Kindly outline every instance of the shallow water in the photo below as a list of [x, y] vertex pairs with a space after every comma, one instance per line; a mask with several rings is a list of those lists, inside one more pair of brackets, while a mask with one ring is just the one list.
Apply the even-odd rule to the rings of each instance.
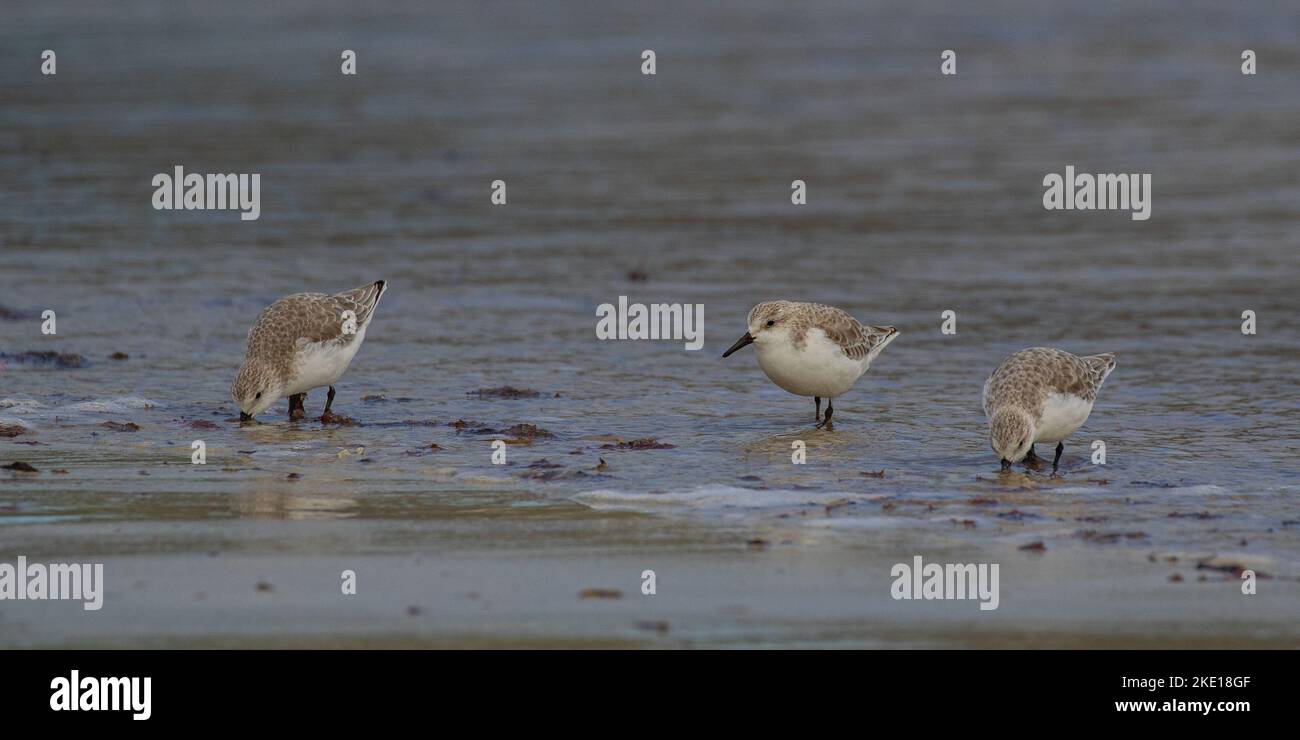
[[[85, 366], [0, 365], [0, 424], [24, 423], [30, 432], [0, 441], [0, 462], [27, 461], [41, 473], [0, 473], [0, 554], [186, 553], [185, 539], [161, 536], [176, 522], [206, 533], [191, 548], [306, 555], [527, 548], [535, 557], [678, 551], [706, 570], [715, 547], [756, 540], [815, 559], [871, 547], [870, 567], [949, 547], [1023, 560], [1019, 546], [1041, 541], [1050, 553], [1116, 550], [1141, 569], [1152, 556], [1255, 565], [1294, 606], [1300, 599], [1300, 342], [1296, 258], [1298, 16], [1269, 5], [1151, 7], [1098, 4], [1066, 12], [1010, 2], [986, 17], [969, 8], [735, 2], [685, 5], [517, 4], [431, 9], [419, 3], [378, 10], [341, 3], [185, 11], [147, 4], [100, 10], [48, 3], [9, 10], [0, 33], [0, 307], [0, 353], [53, 350], [81, 355]], [[335, 403], [361, 427], [287, 423], [283, 401], [256, 426], [239, 426], [229, 392], [247, 328], [262, 307], [291, 291], [341, 291], [381, 277], [391, 285]], [[1062, 469], [999, 473], [980, 410], [980, 384], [1002, 356], [1034, 344], [1118, 356], [1090, 420], [1068, 443]], [[769, 384], [749, 348], [721, 361], [757, 300], [816, 299], [902, 331], [854, 390], [837, 401], [834, 432], [812, 430], [812, 404]], [[1072, 163], [1085, 172], [1152, 172], [1152, 219], [1132, 222], [1125, 212], [1045, 212], [1040, 180]], [[150, 178], [179, 164], [194, 172], [260, 172], [262, 216], [152, 210]], [[596, 341], [595, 307], [619, 299], [704, 304], [706, 348], [688, 353], [679, 342]], [[491, 465], [491, 435], [456, 430], [457, 419], [491, 430], [532, 423], [554, 436], [508, 447], [508, 465]], [[354, 529], [287, 528], [271, 546], [247, 525], [266, 519], [354, 521]], [[116, 522], [132, 525], [81, 550], [58, 533]], [[539, 391], [534, 399], [480, 399], [474, 391], [507, 385]], [[338, 75], [340, 48], [358, 49], [358, 76]], [[603, 446], [647, 437], [672, 448], [616, 451]], [[941, 49], [958, 49], [958, 77], [937, 74]], [[36, 72], [41, 48], [58, 50], [58, 76]], [[1259, 53], [1261, 74], [1239, 75], [1241, 47]], [[789, 181], [808, 181], [809, 205], [789, 205]], [[641, 49], [658, 50], [658, 75], [639, 75]], [[489, 204], [489, 182], [507, 180], [509, 205]], [[565, 595], [586, 587], [558, 568], [552, 575]], [[40, 334], [42, 310], [57, 311], [58, 335]], [[190, 465], [191, 441], [207, 443], [207, 466]], [[940, 312], [957, 311], [957, 334], [940, 334]], [[1258, 335], [1240, 333], [1245, 309], [1258, 312]], [[793, 441], [807, 442], [808, 464], [790, 464]], [[1090, 463], [1092, 440], [1106, 442], [1107, 465]], [[775, 604], [791, 594], [775, 586], [760, 598]], [[139, 431], [112, 431], [103, 422], [138, 423]], [[1140, 578], [1121, 566], [1108, 579]]]

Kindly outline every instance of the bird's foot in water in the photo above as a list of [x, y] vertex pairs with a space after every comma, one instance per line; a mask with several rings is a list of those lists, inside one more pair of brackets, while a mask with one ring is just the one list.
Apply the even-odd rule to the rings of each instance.
[[360, 425], [356, 420], [336, 413], [331, 411], [327, 411], [320, 417], [319, 421], [324, 424], [332, 424], [349, 426]]

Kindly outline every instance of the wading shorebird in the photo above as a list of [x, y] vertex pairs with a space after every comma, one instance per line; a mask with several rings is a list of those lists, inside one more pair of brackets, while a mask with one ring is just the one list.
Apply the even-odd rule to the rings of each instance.
[[320, 420], [326, 423], [345, 420], [330, 411], [335, 392], [333, 385], [346, 370], [362, 343], [376, 308], [386, 289], [385, 281], [380, 281], [334, 295], [315, 293], [298, 293], [281, 298], [261, 312], [248, 334], [246, 354], [232, 387], [232, 394], [240, 409], [240, 421], [249, 421], [284, 396], [289, 396], [289, 416], [291, 420], [303, 419], [306, 392], [314, 388], [329, 386], [327, 401]]
[[[899, 333], [895, 328], [865, 325], [841, 309], [821, 304], [781, 300], [761, 303], [752, 308], [748, 316], [748, 331], [723, 354], [723, 359], [752, 342], [757, 349], [759, 366], [770, 380], [783, 389], [797, 395], [814, 397], [816, 426], [831, 428], [833, 410], [832, 399], [846, 393], [868, 369], [875, 358]], [[823, 396], [828, 401], [825, 416], [821, 416], [820, 406]]]
[[1082, 357], [1057, 349], [1047, 348], [1030, 348], [1014, 353], [1002, 361], [986, 381], [983, 391], [983, 408], [989, 420], [991, 446], [1001, 459], [1004, 470], [1023, 459], [1033, 462], [1038, 460], [1033, 448], [1035, 442], [1057, 443], [1053, 465], [1056, 470], [1063, 451], [1063, 440], [1079, 428], [1088, 418], [1100, 387], [1116, 366], [1114, 355], [1109, 353]]

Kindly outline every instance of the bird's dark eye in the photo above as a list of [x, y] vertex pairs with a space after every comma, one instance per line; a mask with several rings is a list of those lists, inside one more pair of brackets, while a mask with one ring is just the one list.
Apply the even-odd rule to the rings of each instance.
[[766, 324], [766, 326], [770, 327], [774, 326], [775, 322], [774, 320], [769, 320]]
[[262, 393], [260, 392], [258, 392], [255, 397], [255, 399], [259, 399], [262, 397]]

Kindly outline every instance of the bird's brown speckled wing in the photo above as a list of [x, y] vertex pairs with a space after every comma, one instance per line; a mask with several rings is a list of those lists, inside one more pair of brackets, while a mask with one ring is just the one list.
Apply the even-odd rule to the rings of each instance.
[[831, 341], [839, 345], [848, 357], [855, 360], [864, 359], [879, 345], [898, 332], [892, 327], [879, 327], [863, 324], [842, 309], [813, 303], [813, 317], [811, 325], [821, 329]]
[[357, 321], [359, 325], [367, 322], [374, 311], [386, 287], [386, 283], [382, 280], [377, 282], [338, 294], [333, 297], [337, 302], [336, 309], [340, 311], [350, 309], [356, 313]]
[[1080, 357], [1058, 349], [1038, 347], [1018, 351], [1002, 361], [986, 381], [983, 400], [986, 413], [991, 409], [1009, 403], [1037, 412], [1049, 394], [1054, 392], [1074, 395], [1093, 402], [1107, 375], [1116, 367], [1114, 357], [1110, 354]]
[[384, 286], [382, 281], [338, 294], [302, 293], [289, 295], [275, 302], [261, 313], [250, 330], [248, 337], [248, 354], [256, 354], [272, 361], [274, 366], [287, 372], [292, 366], [292, 358], [298, 347], [304, 343], [337, 342], [343, 345], [355, 340], [356, 333], [344, 332], [349, 320], [354, 315], [357, 329], [364, 326], [372, 315], [383, 292]]

